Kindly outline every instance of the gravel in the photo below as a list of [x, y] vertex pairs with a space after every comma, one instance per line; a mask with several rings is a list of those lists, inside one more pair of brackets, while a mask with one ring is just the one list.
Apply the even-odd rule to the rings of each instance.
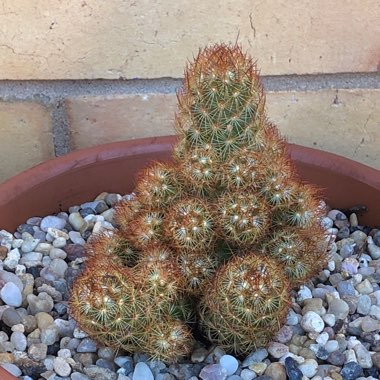
[[98, 345], [69, 318], [68, 307], [70, 286], [84, 266], [84, 244], [92, 233], [113, 229], [113, 205], [124, 197], [118, 194], [101, 193], [95, 200], [71, 207], [67, 212], [46, 216], [32, 216], [13, 233], [0, 230], [0, 365], [20, 379], [109, 380], [272, 380], [330, 380], [379, 379], [380, 373], [380, 231], [360, 225], [360, 217], [353, 213], [345, 215], [341, 210], [330, 210], [320, 223], [337, 238], [331, 243], [330, 258], [327, 268], [312, 281], [293, 292], [292, 307], [283, 326], [267, 347], [259, 348], [245, 357], [236, 357], [218, 347], [199, 344], [188, 360], [173, 364], [148, 359], [144, 354], [129, 354]]

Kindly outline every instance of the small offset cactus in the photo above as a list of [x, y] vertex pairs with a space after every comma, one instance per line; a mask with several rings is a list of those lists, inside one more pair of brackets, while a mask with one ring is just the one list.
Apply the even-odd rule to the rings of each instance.
[[85, 270], [74, 283], [71, 300], [71, 313], [81, 327], [100, 343], [131, 352], [144, 352], [155, 358], [168, 361], [175, 361], [191, 352], [193, 345], [192, 331], [202, 332], [208, 340], [236, 353], [246, 353], [258, 346], [265, 346], [281, 326], [291, 304], [290, 291], [315, 276], [326, 264], [327, 239], [318, 219], [324, 212], [317, 189], [301, 181], [289, 156], [285, 142], [276, 129], [267, 119], [265, 111], [265, 98], [258, 72], [251, 58], [245, 55], [240, 47], [220, 44], [203, 49], [186, 69], [183, 88], [178, 92], [178, 110], [175, 121], [178, 138], [171, 163], [155, 163], [141, 172], [137, 180], [134, 199], [121, 201], [115, 208], [115, 220], [119, 230], [92, 238], [86, 248], [89, 257]]

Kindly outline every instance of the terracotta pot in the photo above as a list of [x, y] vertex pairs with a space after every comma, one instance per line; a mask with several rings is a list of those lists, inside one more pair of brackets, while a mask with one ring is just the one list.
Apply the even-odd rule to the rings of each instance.
[[18, 378], [14, 376], [7, 371], [3, 368], [0, 365], [0, 380], [13, 380], [18, 379]]
[[[153, 160], [169, 160], [175, 137], [166, 137], [142, 139], [108, 144], [76, 151], [65, 156], [51, 160], [23, 172], [0, 185], [0, 229], [11, 231], [32, 216], [45, 216], [92, 199], [102, 191], [124, 193], [132, 191], [136, 173]], [[326, 200], [331, 206], [339, 208], [348, 208], [359, 204], [367, 206], [368, 210], [360, 219], [360, 223], [375, 226], [380, 224], [380, 171], [335, 155], [316, 150], [289, 144], [291, 155], [303, 179], [321, 187]], [[15, 380], [16, 378], [0, 367], [0, 380]]]
[[[43, 216], [64, 210], [73, 205], [92, 199], [102, 191], [124, 193], [132, 191], [136, 172], [153, 160], [169, 160], [175, 137], [170, 136], [113, 143], [76, 151], [64, 156], [51, 160], [25, 171], [0, 185], [0, 229], [11, 231], [32, 216]], [[366, 205], [369, 211], [359, 218], [361, 223], [373, 226], [380, 225], [380, 171], [332, 154], [295, 145], [289, 145], [291, 155], [303, 179], [320, 186], [327, 201], [332, 206], [338, 208], [347, 208], [357, 205]]]

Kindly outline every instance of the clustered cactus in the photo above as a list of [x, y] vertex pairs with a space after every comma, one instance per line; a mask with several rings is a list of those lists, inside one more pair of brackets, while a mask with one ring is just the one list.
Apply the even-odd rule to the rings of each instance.
[[144, 352], [155, 358], [172, 362], [190, 353], [195, 342], [191, 331], [198, 329], [212, 342], [234, 353], [243, 354], [259, 346], [265, 346], [281, 326], [289, 310], [291, 290], [315, 276], [326, 263], [326, 238], [319, 222], [322, 212], [318, 191], [312, 186], [301, 181], [289, 156], [286, 145], [276, 129], [267, 119], [265, 111], [265, 98], [255, 63], [237, 46], [219, 44], [203, 49], [186, 69], [184, 85], [178, 94], [179, 109], [175, 121], [179, 138], [173, 150], [173, 160], [169, 163], [154, 163], [139, 174], [134, 199], [121, 201], [114, 211], [119, 230], [93, 237], [87, 246], [88, 259], [86, 267], [73, 286], [71, 298], [71, 312], [81, 327], [100, 343], [131, 352]]

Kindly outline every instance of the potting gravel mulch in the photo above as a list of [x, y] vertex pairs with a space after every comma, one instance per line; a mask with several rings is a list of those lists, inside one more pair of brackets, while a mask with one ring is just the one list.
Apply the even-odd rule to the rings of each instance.
[[68, 305], [70, 285], [84, 266], [84, 245], [90, 236], [103, 230], [113, 230], [113, 206], [123, 197], [117, 194], [102, 193], [95, 200], [78, 205], [56, 215], [31, 217], [14, 232], [0, 231], [0, 365], [20, 379], [77, 380], [172, 380], [176, 379], [197, 380], [287, 380], [333, 380], [380, 379], [380, 230], [360, 225], [356, 214], [348, 211], [330, 210], [321, 222], [325, 228], [337, 240], [330, 245], [331, 257], [326, 269], [313, 281], [307, 284], [294, 293], [293, 303], [285, 324], [267, 348], [260, 348], [243, 358], [236, 358], [219, 347], [206, 347], [201, 344], [193, 352], [189, 360], [173, 364], [150, 360], [143, 354], [130, 355], [97, 345], [87, 334], [80, 330], [69, 316]]

